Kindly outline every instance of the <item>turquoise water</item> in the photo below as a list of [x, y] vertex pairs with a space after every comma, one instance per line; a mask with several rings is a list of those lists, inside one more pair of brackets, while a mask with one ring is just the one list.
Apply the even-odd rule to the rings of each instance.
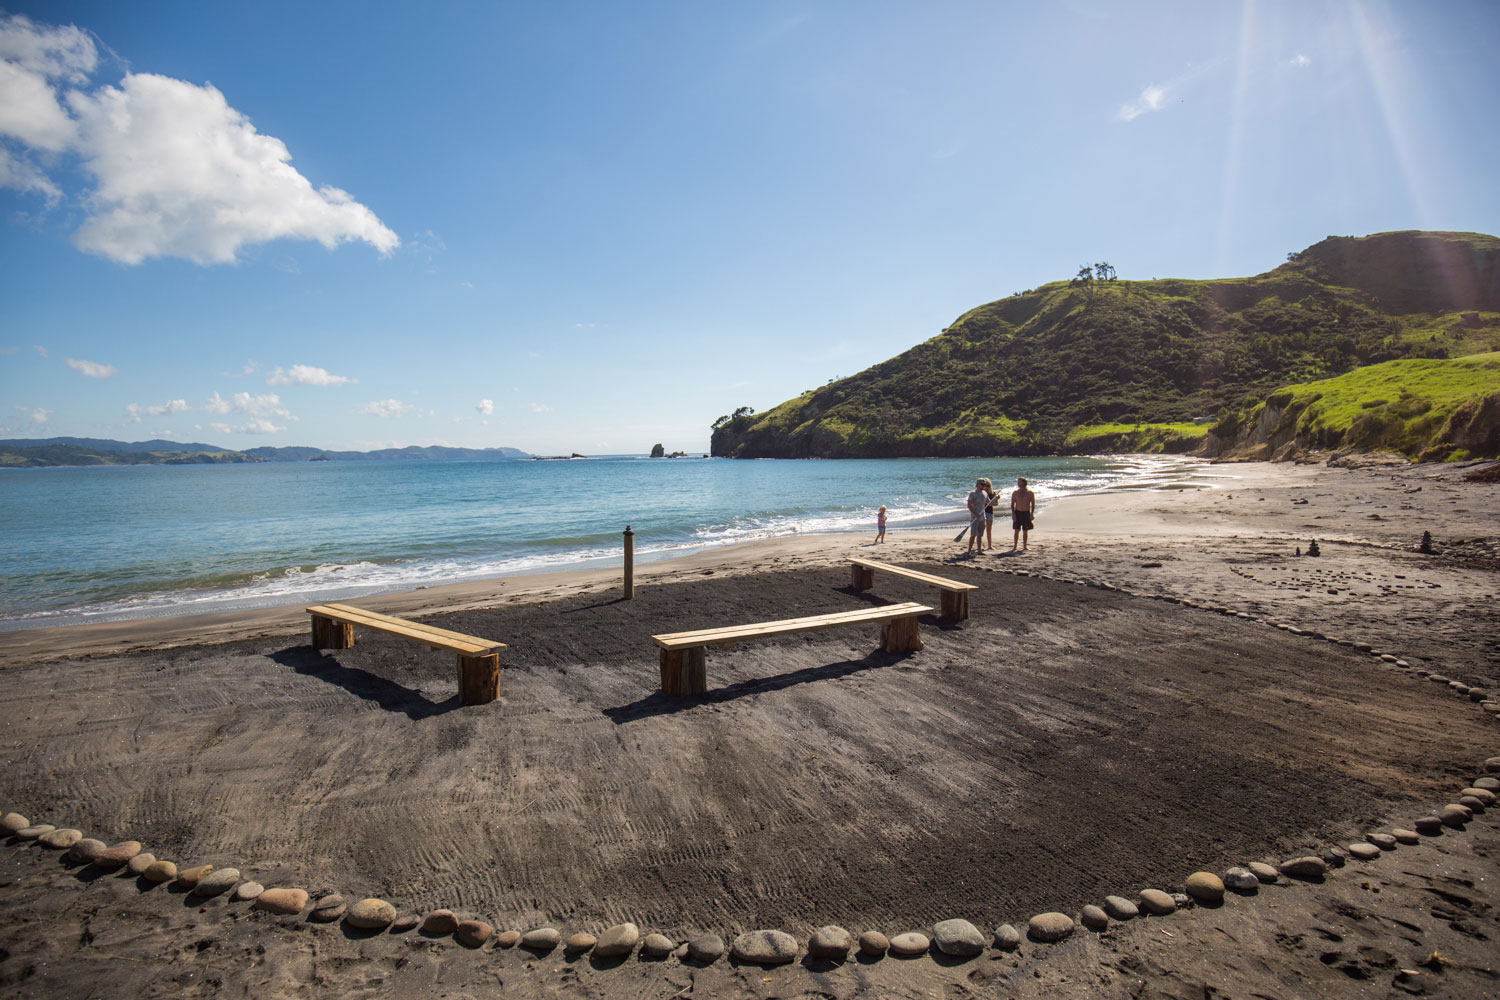
[[202, 612], [333, 599], [492, 577], [618, 562], [623, 528], [632, 524], [639, 561], [667, 558], [704, 548], [803, 532], [871, 532], [879, 504], [888, 506], [890, 530], [964, 521], [963, 498], [978, 475], [1007, 490], [1021, 474], [1031, 479], [1042, 504], [1062, 495], [1122, 489], [1153, 489], [1207, 481], [1203, 466], [1183, 459], [1127, 456], [1119, 458], [788, 461], [622, 457], [557, 461], [296, 463], [240, 465], [99, 467], [0, 471], [0, 629]]

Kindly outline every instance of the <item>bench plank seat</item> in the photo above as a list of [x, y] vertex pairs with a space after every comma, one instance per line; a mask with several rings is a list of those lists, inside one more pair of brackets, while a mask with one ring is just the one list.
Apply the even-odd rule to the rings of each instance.
[[851, 567], [851, 587], [858, 591], [868, 590], [874, 586], [874, 571], [878, 570], [905, 577], [941, 590], [941, 617], [964, 621], [969, 617], [968, 592], [980, 589], [977, 585], [952, 580], [931, 574], [861, 557], [850, 557]]
[[311, 617], [312, 644], [315, 649], [343, 649], [353, 646], [353, 625], [371, 628], [417, 642], [435, 650], [448, 650], [457, 654], [460, 704], [469, 705], [490, 703], [499, 697], [499, 663], [498, 650], [506, 648], [506, 644], [342, 604], [330, 603], [306, 608]]
[[725, 647], [744, 640], [872, 622], [881, 624], [881, 650], [890, 653], [912, 652], [922, 647], [917, 625], [918, 615], [933, 611], [931, 607], [912, 602], [783, 620], [655, 635], [651, 638], [660, 648], [661, 685], [663, 693], [670, 696], [706, 693], [706, 646]]

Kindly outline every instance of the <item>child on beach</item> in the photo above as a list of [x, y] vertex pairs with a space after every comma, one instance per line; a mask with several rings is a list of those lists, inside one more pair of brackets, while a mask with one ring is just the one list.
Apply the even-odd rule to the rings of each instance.
[[887, 506], [881, 505], [877, 513], [877, 526], [878, 532], [874, 543], [882, 543], [886, 532], [887, 516]]

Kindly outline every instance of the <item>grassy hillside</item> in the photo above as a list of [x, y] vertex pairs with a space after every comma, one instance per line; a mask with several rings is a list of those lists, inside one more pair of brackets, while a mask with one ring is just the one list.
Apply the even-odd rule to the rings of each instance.
[[[765, 413], [722, 418], [714, 425], [713, 454], [742, 457], [858, 457], [994, 455], [1104, 450], [1133, 442], [1168, 450], [1190, 450], [1202, 442], [1204, 419], [1242, 411], [1284, 385], [1315, 381], [1391, 360], [1446, 357], [1500, 348], [1500, 240], [1477, 234], [1391, 233], [1356, 240], [1331, 237], [1264, 275], [1233, 279], [1053, 283], [972, 309], [937, 336], [888, 361], [785, 402]], [[1406, 274], [1383, 301], [1370, 290], [1395, 273]]]
[[19, 447], [0, 444], [0, 468], [26, 468], [72, 466], [164, 464], [169, 465], [239, 463], [258, 462], [262, 459], [239, 452], [224, 450], [190, 452], [164, 450], [144, 452], [84, 447], [73, 445], [54, 445], [35, 447]]
[[1280, 388], [1254, 407], [1222, 419], [1212, 430], [1211, 449], [1246, 458], [1275, 457], [1291, 449], [1346, 449], [1394, 451], [1425, 462], [1496, 457], [1500, 452], [1500, 351], [1457, 359], [1393, 361], [1363, 368], [1332, 378]]

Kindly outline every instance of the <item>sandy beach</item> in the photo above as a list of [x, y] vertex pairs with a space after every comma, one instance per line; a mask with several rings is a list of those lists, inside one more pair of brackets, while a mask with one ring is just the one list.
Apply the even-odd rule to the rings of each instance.
[[[1179, 893], [1188, 874], [1317, 854], [1402, 827], [1458, 798], [1500, 753], [1500, 716], [1483, 704], [1500, 686], [1500, 492], [1450, 466], [1223, 465], [1217, 489], [1109, 493], [1041, 504], [1029, 551], [1011, 554], [1009, 525], [996, 523], [995, 551], [966, 557], [952, 527], [869, 536], [802, 536], [716, 549], [636, 568], [637, 598], [621, 601], [618, 571], [557, 572], [362, 598], [359, 605], [506, 642], [499, 703], [460, 708], [452, 655], [362, 630], [349, 650], [314, 652], [302, 607], [0, 633], [7, 765], [0, 808], [111, 843], [129, 839], [176, 864], [230, 866], [262, 884], [389, 900], [404, 915], [444, 908], [502, 929], [599, 933], [626, 920], [673, 942], [779, 928], [805, 947], [790, 965], [570, 955], [309, 922], [79, 864], [17, 836], [0, 843], [0, 910], [8, 927], [0, 983], [9, 996], [633, 996], [1476, 997], [1500, 995], [1497, 808], [1366, 861], [1351, 857], [1313, 881], [1285, 878], [1211, 904], [1003, 950], [988, 943], [995, 929], [1154, 888]], [[848, 556], [868, 555], [977, 585], [967, 622], [922, 617], [923, 650], [900, 656], [878, 653], [872, 627], [800, 634], [708, 651], [706, 697], [670, 700], [660, 694], [653, 634], [913, 600], [936, 606], [936, 591], [884, 574], [867, 593], [849, 588]], [[927, 933], [949, 917], [972, 921], [988, 941], [982, 956], [813, 960], [804, 945], [817, 928]]]

